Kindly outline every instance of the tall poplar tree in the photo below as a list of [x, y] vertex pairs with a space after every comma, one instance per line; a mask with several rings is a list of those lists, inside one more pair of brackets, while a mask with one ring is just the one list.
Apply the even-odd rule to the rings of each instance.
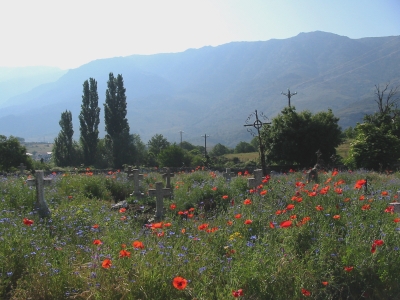
[[61, 119], [58, 124], [61, 126], [61, 130], [58, 135], [55, 139], [53, 149], [53, 155], [55, 162], [57, 166], [72, 166], [74, 158], [73, 155], [74, 148], [72, 139], [74, 134], [72, 122], [72, 113], [67, 110], [61, 114]]
[[104, 105], [105, 123], [105, 129], [107, 133], [106, 138], [107, 143], [112, 150], [113, 160], [113, 164], [115, 168], [120, 168], [128, 160], [129, 146], [129, 125], [126, 117], [127, 111], [127, 107], [124, 84], [122, 75], [119, 73], [116, 79], [112, 73], [110, 73], [108, 82], [107, 83], [106, 97]]
[[83, 83], [83, 92], [82, 99], [81, 112], [79, 116], [80, 126], [80, 139], [83, 150], [83, 157], [85, 166], [93, 165], [95, 161], [97, 146], [99, 139], [98, 137], [99, 133], [98, 127], [100, 120], [99, 116], [100, 114], [100, 109], [98, 106], [98, 100], [97, 83], [95, 79], [91, 78]]

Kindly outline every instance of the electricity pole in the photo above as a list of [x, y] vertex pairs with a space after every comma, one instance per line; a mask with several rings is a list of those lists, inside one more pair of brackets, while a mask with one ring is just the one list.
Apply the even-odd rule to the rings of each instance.
[[201, 136], [204, 137], [205, 141], [205, 143], [204, 156], [207, 157], [206, 142], [208, 136], [209, 138], [209, 135], [205, 135], [207, 134]]
[[180, 133], [180, 146], [182, 149], [182, 133], [184, 133], [184, 131], [179, 131]]
[[290, 92], [290, 90], [289, 88], [287, 93], [280, 92], [282, 93], [280, 94], [287, 96], [288, 98], [288, 106], [291, 107], [291, 105], [290, 101], [291, 97], [297, 94], [297, 92], [293, 93]]

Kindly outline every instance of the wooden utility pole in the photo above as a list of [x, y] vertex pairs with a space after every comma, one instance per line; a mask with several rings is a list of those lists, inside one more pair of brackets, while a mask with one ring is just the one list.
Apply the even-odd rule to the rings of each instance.
[[289, 88], [287, 93], [280, 92], [282, 93], [280, 94], [287, 96], [288, 98], [288, 106], [291, 107], [291, 103], [290, 101], [291, 97], [297, 94], [297, 92], [293, 93], [290, 92], [290, 90]]

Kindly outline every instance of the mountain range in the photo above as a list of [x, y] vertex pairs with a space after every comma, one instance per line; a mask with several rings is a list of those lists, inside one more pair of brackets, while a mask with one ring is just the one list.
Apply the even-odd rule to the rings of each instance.
[[330, 109], [340, 118], [339, 124], [344, 129], [362, 121], [363, 115], [377, 111], [374, 94], [375, 85], [381, 85], [390, 82], [395, 86], [400, 84], [400, 36], [353, 39], [331, 33], [317, 31], [300, 34], [292, 38], [253, 42], [234, 42], [215, 47], [208, 46], [198, 49], [190, 49], [183, 52], [148, 55], [136, 55], [96, 60], [71, 70], [48, 70], [47, 78], [30, 89], [25, 87], [17, 94], [4, 96], [4, 79], [0, 70], [0, 134], [22, 137], [27, 141], [53, 141], [60, 130], [59, 121], [63, 111], [68, 110], [72, 111], [75, 139], [79, 139], [79, 124], [78, 117], [81, 107], [83, 82], [91, 77], [97, 80], [101, 115], [100, 132], [104, 137], [104, 125], [103, 106], [109, 73], [122, 74], [127, 98], [127, 115], [131, 133], [138, 133], [145, 143], [156, 134], [161, 134], [171, 142], [180, 142], [180, 130], [184, 140], [197, 145], [204, 145], [205, 140], [202, 136], [207, 135], [207, 147], [219, 143], [231, 147], [242, 141], [250, 141], [252, 136], [243, 125], [255, 122], [254, 115], [250, 116], [256, 110], [266, 116], [268, 122], [288, 104], [288, 98], [280, 92], [298, 93], [291, 98], [291, 104], [297, 111], [308, 110], [315, 112]]

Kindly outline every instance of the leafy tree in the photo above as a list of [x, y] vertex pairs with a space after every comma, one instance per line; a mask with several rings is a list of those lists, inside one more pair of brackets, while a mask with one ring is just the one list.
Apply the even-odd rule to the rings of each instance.
[[397, 108], [398, 97], [397, 97], [399, 86], [395, 87], [391, 87], [389, 82], [382, 87], [375, 84], [375, 93], [378, 110], [376, 113], [364, 116], [364, 123], [358, 124], [355, 128], [355, 132], [356, 136], [350, 146], [349, 156], [346, 161], [346, 164], [354, 168], [380, 169], [383, 167], [387, 167], [391, 164], [397, 162], [400, 157], [399, 151], [400, 147], [400, 119], [398, 116], [400, 112]]
[[80, 124], [80, 139], [83, 151], [83, 158], [84, 164], [88, 166], [94, 164], [96, 156], [96, 152], [97, 146], [99, 139], [98, 137], [99, 133], [98, 127], [100, 120], [99, 116], [100, 114], [100, 109], [98, 106], [98, 102], [97, 83], [95, 79], [91, 78], [85, 81], [83, 85], [83, 92], [82, 99], [81, 112], [79, 116]]
[[60, 167], [71, 166], [73, 165], [74, 158], [74, 154], [73, 135], [74, 134], [72, 120], [72, 113], [67, 110], [61, 114], [61, 119], [59, 123], [61, 130], [58, 135], [55, 139], [53, 149], [53, 156], [55, 164]]
[[0, 135], [0, 170], [6, 171], [6, 172], [18, 167], [22, 162], [28, 169], [32, 169], [32, 161], [30, 157], [26, 155], [27, 151], [25, 147], [20, 144], [19, 140], [15, 137], [11, 136], [8, 139], [5, 135]]
[[348, 165], [355, 168], [364, 168], [377, 170], [387, 166], [396, 161], [399, 157], [400, 143], [400, 139], [389, 131], [387, 131], [382, 127], [376, 127], [375, 125], [368, 123], [364, 123], [356, 125], [356, 139], [352, 142], [347, 161]]
[[117, 78], [114, 78], [113, 73], [110, 73], [108, 82], [107, 83], [108, 87], [106, 91], [106, 97], [104, 105], [105, 121], [105, 128], [107, 133], [106, 138], [107, 145], [111, 148], [113, 162], [113, 166], [120, 169], [124, 163], [128, 160], [129, 146], [129, 125], [126, 117], [127, 111], [127, 105], [125, 93], [126, 89], [124, 87], [123, 79], [122, 75], [118, 74]]
[[211, 156], [221, 156], [226, 154], [231, 153], [231, 150], [227, 147], [219, 143], [212, 148], [212, 149], [209, 154]]
[[170, 144], [166, 138], [164, 138], [162, 134], [156, 134], [149, 140], [148, 145], [149, 149], [147, 150], [153, 154], [153, 155], [158, 156], [159, 153], [164, 149], [170, 146]]
[[141, 141], [140, 135], [136, 134], [132, 134], [130, 135], [129, 144], [129, 159], [130, 159], [127, 163], [131, 165], [134, 165], [139, 166], [145, 162], [147, 153], [145, 144]]
[[251, 144], [246, 142], [240, 141], [236, 146], [234, 152], [237, 153], [246, 153], [255, 152], [258, 150]]
[[[160, 164], [160, 167], [182, 167], [185, 163], [185, 150], [175, 144], [173, 144], [161, 150], [157, 157]], [[190, 162], [186, 161], [186, 163], [189, 166]]]
[[349, 139], [354, 139], [356, 135], [355, 129], [351, 126], [349, 127], [343, 131], [343, 137]]
[[196, 149], [196, 146], [186, 141], [183, 141], [180, 145], [182, 149], [189, 151], [194, 150], [192, 149]]
[[255, 136], [250, 142], [250, 144], [254, 147], [255, 151], [259, 151], [259, 140], [258, 136]]
[[266, 160], [272, 162], [280, 164], [299, 164], [303, 166], [311, 166], [316, 163], [316, 152], [320, 150], [323, 160], [328, 161], [330, 157], [336, 153], [336, 148], [341, 142], [341, 130], [338, 124], [339, 119], [334, 116], [331, 110], [314, 114], [308, 111], [297, 113], [294, 106], [290, 107], [285, 107], [279, 115], [272, 120], [272, 124], [263, 126], [261, 134], [262, 140], [265, 144], [266, 154]]

